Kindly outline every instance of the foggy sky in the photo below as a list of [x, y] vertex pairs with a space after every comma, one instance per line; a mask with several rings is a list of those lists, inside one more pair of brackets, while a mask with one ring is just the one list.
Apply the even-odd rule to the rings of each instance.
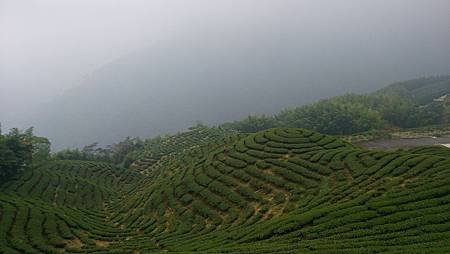
[[200, 29], [206, 25], [225, 25], [230, 27], [253, 24], [279, 18], [281, 12], [293, 3], [286, 1], [285, 5], [273, 4], [268, 1], [225, 0], [221, 1], [199, 0], [129, 0], [125, 1], [107, 0], [0, 0], [0, 117], [3, 124], [10, 127], [23, 122], [17, 120], [22, 115], [44, 102], [51, 100], [56, 95], [63, 93], [67, 88], [78, 85], [93, 71], [107, 63], [139, 49], [149, 47], [155, 42]]
[[[337, 1], [265, 0], [152, 0], [148, 1], [80, 0], [0, 0], [0, 120], [5, 128], [16, 126], [23, 127], [29, 112], [60, 95], [69, 88], [78, 86], [94, 72], [106, 64], [129, 54], [165, 41], [178, 40], [194, 35], [201, 37], [216, 36], [217, 31], [224, 30], [228, 35], [236, 31], [270, 31], [284, 30], [302, 38], [302, 46], [306, 51], [321, 54], [319, 59], [310, 54], [311, 74], [308, 80], [312, 80], [319, 75], [333, 75], [337, 77], [336, 83], [329, 86], [344, 86], [349, 80], [340, 78], [343, 72], [353, 76], [354, 66], [363, 65], [365, 61], [387, 62], [374, 69], [367, 69], [367, 73], [377, 73], [378, 79], [360, 72], [357, 77], [366, 91], [371, 85], [374, 89], [380, 86], [379, 82], [387, 83], [399, 80], [429, 75], [444, 74], [450, 70], [450, 0], [347, 0]], [[333, 68], [337, 62], [342, 62], [340, 70]], [[365, 60], [359, 59], [360, 54], [367, 56]], [[399, 71], [398, 65], [406, 65]], [[212, 30], [216, 30], [214, 34], [208, 33]]]

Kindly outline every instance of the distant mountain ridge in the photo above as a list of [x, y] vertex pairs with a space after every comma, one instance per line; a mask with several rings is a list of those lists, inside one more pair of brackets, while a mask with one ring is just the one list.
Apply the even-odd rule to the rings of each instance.
[[385, 94], [393, 94], [410, 99], [419, 104], [426, 104], [431, 103], [435, 100], [450, 93], [450, 75], [443, 75], [445, 76], [428, 77], [411, 80], [392, 84], [380, 90], [378, 93]]
[[450, 123], [450, 97], [448, 93], [450, 89], [450, 76], [440, 76], [423, 78], [396, 83], [375, 92], [363, 94], [346, 94], [325, 99], [306, 105], [285, 109], [274, 115], [250, 115], [246, 118], [237, 121], [226, 123], [220, 126], [247, 133], [277, 127], [289, 127], [304, 128], [318, 131], [322, 133], [336, 135], [345, 135], [374, 130], [397, 128], [414, 128], [432, 125], [441, 125]]
[[315, 47], [304, 37], [293, 30], [268, 31], [242, 31], [238, 34], [233, 31], [216, 31], [207, 37], [200, 35], [160, 42], [150, 48], [137, 51], [102, 67], [88, 76], [84, 83], [70, 90], [47, 105], [29, 114], [27, 126], [34, 126], [37, 134], [49, 137], [56, 149], [67, 147], [78, 147], [95, 142], [105, 145], [116, 142], [128, 136], [148, 137], [185, 130], [199, 121], [209, 124], [218, 124], [239, 119], [250, 114], [275, 114], [284, 108], [303, 105], [322, 99], [351, 92], [358, 93], [370, 92], [381, 88], [386, 84], [394, 80], [400, 80], [422, 73], [434, 73], [436, 68], [429, 65], [418, 70], [399, 64], [395, 73], [389, 71], [387, 75], [380, 67], [387, 60], [365, 55], [371, 53], [362, 50], [361, 54], [348, 56], [350, 51], [334, 51], [334, 45], [326, 43], [320, 47]]

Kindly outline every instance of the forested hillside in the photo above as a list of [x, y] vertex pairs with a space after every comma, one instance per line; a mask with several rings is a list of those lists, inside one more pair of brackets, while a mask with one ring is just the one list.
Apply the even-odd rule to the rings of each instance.
[[334, 97], [296, 108], [288, 108], [273, 116], [263, 115], [251, 115], [240, 121], [223, 124], [224, 128], [234, 129], [243, 132], [253, 132], [275, 127], [292, 127], [312, 129], [327, 134], [347, 134], [387, 128], [413, 128], [431, 125], [446, 124], [450, 122], [450, 76], [439, 76], [419, 79], [396, 83], [373, 93], [360, 95], [350, 94]]
[[[374, 253], [382, 252], [399, 253], [445, 253], [450, 251], [450, 161], [447, 148], [433, 149], [427, 148], [393, 152], [370, 151], [356, 147], [337, 138], [302, 129], [290, 128], [277, 128], [251, 134], [224, 133], [221, 129], [199, 129], [155, 141], [129, 169], [98, 162], [55, 159], [29, 166], [16, 180], [11, 180], [1, 185], [0, 204], [0, 253], [143, 253], [166, 252], [227, 253]], [[171, 141], [184, 145], [177, 147]]]
[[433, 100], [437, 99], [445, 95], [450, 94], [450, 76], [445, 76], [429, 77], [401, 82], [399, 82], [391, 85], [379, 91], [380, 94], [393, 95], [397, 95], [411, 100], [418, 104], [428, 104], [433, 102]]

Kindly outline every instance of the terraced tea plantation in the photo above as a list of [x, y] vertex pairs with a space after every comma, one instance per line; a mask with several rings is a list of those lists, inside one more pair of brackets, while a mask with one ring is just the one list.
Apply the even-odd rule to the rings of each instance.
[[336, 138], [301, 129], [278, 128], [247, 135], [215, 131], [202, 140], [198, 131], [166, 139], [149, 147], [147, 153], [128, 170], [103, 163], [75, 161], [54, 161], [32, 167], [24, 172], [19, 179], [8, 182], [1, 187], [0, 202], [0, 253], [155, 253], [159, 252], [202, 253], [450, 253], [450, 154], [447, 148], [427, 147], [395, 152], [371, 151], [356, 147]]
[[173, 156], [179, 154], [184, 151], [192, 149], [201, 146], [210, 144], [216, 142], [222, 143], [238, 134], [233, 131], [221, 129], [222, 128], [211, 128], [201, 125], [189, 128], [189, 131], [178, 133], [178, 134], [163, 138], [158, 138], [151, 140], [149, 144], [140, 153], [141, 159], [135, 161], [131, 167], [136, 170], [144, 174], [151, 174], [154, 168], [161, 162], [161, 158], [165, 156]]

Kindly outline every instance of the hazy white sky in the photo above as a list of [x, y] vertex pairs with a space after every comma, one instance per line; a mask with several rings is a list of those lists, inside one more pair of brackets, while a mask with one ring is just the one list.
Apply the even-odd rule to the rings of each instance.
[[69, 87], [78, 84], [85, 76], [102, 65], [140, 48], [151, 46], [155, 41], [164, 40], [199, 26], [212, 23], [251, 23], [253, 19], [275, 18], [280, 15], [274, 15], [278, 9], [287, 7], [291, 1], [287, 1], [283, 4], [273, 4], [268, 1], [229, 0], [225, 1], [204, 0], [5, 0], [0, 0], [0, 116], [9, 116], [28, 110], [62, 92]]
[[[147, 46], [155, 40], [169, 36], [185, 22], [181, 20], [188, 18], [183, 10], [167, 4], [161, 4], [168, 1], [139, 1], [87, 0], [14, 0], [8, 1], [0, 0], [0, 26], [1, 82], [0, 107], [14, 111], [19, 104], [17, 102], [25, 102], [21, 105], [33, 107], [34, 103], [26, 102], [30, 100], [34, 102], [52, 98], [51, 96], [61, 92], [68, 87], [78, 83], [83, 77], [96, 68], [108, 62], [142, 46]], [[32, 98], [33, 94], [42, 98]], [[177, 16], [175, 20], [169, 16]]]
[[[0, 0], [0, 120], [4, 121], [31, 109], [61, 93], [67, 88], [78, 84], [95, 69], [115, 59], [144, 47], [149, 47], [155, 42], [172, 38], [179, 38], [181, 34], [200, 29], [205, 26], [215, 26], [232, 28], [264, 24], [275, 27], [296, 26], [299, 33], [312, 40], [337, 39], [332, 43], [344, 45], [353, 35], [363, 44], [370, 45], [371, 40], [380, 40], [379, 47], [398, 39], [410, 40], [412, 44], [416, 43], [428, 44], [440, 50], [450, 43], [450, 0], [344, 0], [340, 1], [328, 0], [228, 0]], [[450, 57], [448, 47], [442, 53]], [[376, 52], [377, 48], [367, 48]]]

